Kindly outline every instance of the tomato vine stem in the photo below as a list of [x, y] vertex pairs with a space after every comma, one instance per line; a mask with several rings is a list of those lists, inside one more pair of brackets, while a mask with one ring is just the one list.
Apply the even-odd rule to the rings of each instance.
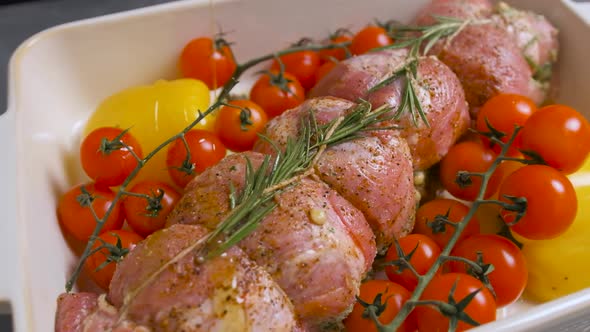
[[98, 218], [91, 204], [89, 207], [96, 221], [96, 225], [82, 254], [65, 286], [66, 291], [70, 292], [78, 278], [86, 261], [92, 255], [92, 248], [101, 232], [103, 226], [117, 204], [121, 199], [130, 183], [144, 166], [148, 162], [160, 151], [177, 139], [183, 138], [186, 133], [192, 129], [208, 115], [223, 105], [225, 100], [229, 95], [231, 91], [237, 84], [240, 77], [249, 69], [263, 62], [285, 55], [302, 51], [309, 50], [315, 51], [347, 47], [351, 42], [345, 42], [325, 45], [309, 45], [293, 47], [262, 56], [245, 62], [245, 63], [237, 65], [231, 79], [224, 85], [215, 102], [204, 112], [199, 111], [198, 117], [181, 131], [165, 140], [142, 159], [139, 160], [137, 165], [121, 185], [109, 207], [102, 218]]
[[505, 143], [501, 143], [502, 149], [500, 153], [489, 168], [485, 172], [481, 173], [482, 182], [476, 199], [472, 204], [468, 212], [460, 222], [456, 223], [455, 231], [442, 251], [440, 255], [428, 271], [418, 279], [418, 283], [409, 300], [403, 305], [401, 309], [395, 317], [389, 324], [382, 326], [376, 326], [380, 332], [394, 332], [398, 329], [416, 305], [425, 303], [426, 302], [419, 300], [427, 286], [434, 277], [441, 266], [446, 260], [445, 256], [450, 256], [450, 252], [454, 247], [463, 231], [474, 216], [480, 205], [490, 202], [484, 199], [489, 180], [496, 169], [504, 159], [521, 128], [516, 126], [509, 140]]

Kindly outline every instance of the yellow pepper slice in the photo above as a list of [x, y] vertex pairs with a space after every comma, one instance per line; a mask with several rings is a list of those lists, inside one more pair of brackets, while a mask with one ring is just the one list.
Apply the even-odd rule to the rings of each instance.
[[[105, 126], [119, 127], [124, 129], [129, 128], [130, 133], [135, 136], [140, 143], [145, 156], [164, 141], [179, 132], [197, 118], [199, 110], [204, 112], [209, 105], [210, 99], [209, 90], [203, 82], [191, 79], [178, 79], [180, 80], [168, 81], [160, 80], [149, 86], [139, 86], [128, 88], [113, 95], [104, 100], [90, 117], [85, 128], [83, 135], [85, 136], [94, 129]], [[165, 164], [167, 148], [164, 148], [143, 168], [136, 179], [138, 180], [147, 179], [165, 182], [174, 185], [169, 176]], [[209, 115], [199, 123], [196, 128], [201, 129], [213, 129], [214, 117]]]
[[578, 204], [578, 211], [575, 221], [564, 234], [554, 239], [541, 241], [526, 240], [523, 249], [529, 271], [529, 279], [525, 294], [528, 298], [537, 301], [548, 301], [590, 287], [590, 267], [587, 263], [590, 259], [590, 158], [581, 170], [569, 176], [576, 189]]

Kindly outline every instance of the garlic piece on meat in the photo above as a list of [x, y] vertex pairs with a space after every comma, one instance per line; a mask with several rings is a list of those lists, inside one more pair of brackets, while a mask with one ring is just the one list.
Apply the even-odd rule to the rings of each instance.
[[310, 211], [310, 217], [312, 222], [318, 225], [322, 225], [327, 221], [327, 217], [325, 212], [323, 209], [317, 208], [312, 208]]

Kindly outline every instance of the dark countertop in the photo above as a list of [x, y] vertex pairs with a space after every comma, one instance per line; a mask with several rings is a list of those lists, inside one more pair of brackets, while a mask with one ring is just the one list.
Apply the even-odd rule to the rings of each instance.
[[[63, 23], [141, 7], [173, 1], [171, 0], [52, 0], [22, 1], [14, 1], [0, 0], [0, 114], [5, 113], [7, 106], [7, 75], [8, 63], [11, 55], [20, 44], [29, 37], [45, 29]], [[12, 332], [10, 316], [0, 314], [0, 332]]]

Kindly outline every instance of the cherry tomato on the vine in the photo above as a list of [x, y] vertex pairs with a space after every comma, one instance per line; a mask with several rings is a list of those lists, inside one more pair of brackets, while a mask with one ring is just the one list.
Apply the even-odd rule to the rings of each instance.
[[138, 161], [133, 153], [139, 158], [142, 158], [142, 150], [137, 140], [129, 133], [119, 128], [109, 127], [101, 127], [90, 132], [82, 142], [80, 149], [80, 157], [82, 166], [87, 175], [95, 181], [98, 186], [116, 186], [122, 184], [138, 164]]
[[[496, 316], [496, 304], [493, 296], [485, 286], [477, 279], [466, 274], [454, 273], [449, 273], [435, 276], [425, 289], [420, 300], [435, 300], [447, 302], [453, 285], [456, 285], [453, 295], [454, 302], [458, 303], [473, 292], [478, 291], [475, 296], [469, 303], [464, 310], [465, 313], [479, 324], [484, 324], [495, 320]], [[417, 318], [419, 331], [449, 331], [449, 318], [433, 307], [420, 305], [415, 308], [416, 320]], [[463, 331], [473, 327], [465, 322], [459, 321], [456, 331]]]
[[533, 151], [540, 155], [549, 165], [567, 174], [571, 174], [581, 167], [590, 152], [590, 124], [582, 115], [573, 108], [563, 105], [550, 105], [540, 109], [531, 116], [526, 123], [522, 131], [522, 149]]
[[304, 101], [305, 97], [305, 91], [298, 80], [292, 75], [286, 72], [281, 75], [277, 71], [263, 74], [257, 81], [252, 88], [250, 94], [250, 99], [264, 109], [270, 119], [281, 114], [287, 110], [296, 107]]
[[[361, 284], [359, 298], [364, 302], [369, 304], [373, 303], [377, 295], [381, 293], [381, 303], [385, 303], [385, 310], [379, 315], [378, 319], [382, 324], [386, 324], [392, 321], [406, 301], [411, 297], [411, 293], [402, 286], [392, 282], [384, 280], [370, 280]], [[363, 316], [365, 308], [358, 302], [356, 302], [351, 313], [343, 322], [348, 332], [368, 332], [377, 331], [374, 322], [369, 318]], [[398, 330], [398, 332], [411, 332], [415, 331], [416, 324], [414, 315], [411, 313]]]
[[[496, 295], [496, 303], [498, 307], [507, 305], [517, 300], [524, 290], [527, 283], [528, 275], [525, 258], [519, 248], [508, 239], [498, 235], [492, 234], [480, 234], [468, 238], [458, 243], [451, 253], [454, 256], [466, 258], [476, 263], [478, 257], [477, 253], [481, 251], [482, 257], [482, 264], [492, 264], [494, 268], [492, 272], [487, 275]], [[449, 266], [452, 272], [460, 272], [467, 273], [470, 268], [464, 263], [456, 261], [451, 261]]]
[[[445, 189], [454, 196], [461, 199], [472, 201], [476, 199], [482, 183], [481, 176], [470, 176], [471, 184], [462, 188], [456, 181], [458, 172], [463, 171], [474, 173], [481, 173], [488, 170], [496, 158], [496, 154], [490, 149], [477, 142], [467, 141], [463, 141], [451, 147], [446, 155], [442, 160], [440, 164], [440, 179]], [[485, 192], [484, 198], [490, 197], [498, 188], [502, 175], [498, 169], [492, 174]]]
[[[445, 225], [442, 217], [446, 217], [450, 222], [457, 223], [461, 221], [469, 212], [469, 207], [462, 203], [456, 200], [444, 198], [437, 198], [427, 202], [418, 208], [416, 215], [416, 219], [414, 233], [423, 234], [434, 240], [442, 250], [456, 230], [452, 225]], [[479, 233], [480, 229], [479, 222], [474, 216], [460, 235], [459, 240]], [[438, 227], [444, 225], [444, 231]]]
[[134, 185], [128, 192], [135, 194], [146, 195], [148, 197], [140, 197], [132, 195], [126, 196], [122, 203], [125, 213], [127, 222], [132, 229], [138, 234], [144, 237], [164, 227], [168, 215], [180, 199], [180, 194], [172, 187], [162, 182], [147, 181], [143, 181]]
[[358, 32], [353, 38], [350, 47], [351, 52], [356, 55], [364, 54], [372, 49], [389, 45], [393, 43], [393, 40], [389, 36], [384, 28], [376, 26], [368, 26]]
[[230, 79], [237, 66], [231, 49], [226, 41], [222, 39], [213, 40], [207, 37], [201, 37], [192, 40], [185, 46], [180, 56], [179, 65], [182, 75], [186, 77], [197, 79], [202, 81], [212, 90], [222, 86]]
[[[505, 134], [500, 140], [506, 143], [512, 135], [516, 125], [523, 127], [528, 118], [537, 110], [535, 103], [529, 97], [513, 94], [499, 94], [489, 99], [481, 108], [477, 116], [476, 125], [477, 130], [483, 132], [490, 132], [485, 120], [495, 129]], [[516, 137], [511, 146], [511, 150], [515, 151], [521, 147], [521, 136], [522, 132], [519, 132]], [[492, 147], [495, 152], [499, 153], [501, 149], [501, 145], [495, 144]], [[487, 138], [483, 138], [485, 144], [489, 146], [490, 142]]]
[[[98, 188], [94, 183], [82, 184], [71, 189], [62, 196], [58, 204], [57, 212], [59, 221], [63, 226], [67, 233], [79, 240], [85, 242], [92, 234], [97, 224], [89, 205], [91, 205], [98, 218], [103, 218], [113, 202], [115, 195], [109, 188]], [[125, 217], [118, 201], [101, 229], [101, 233], [121, 228]], [[83, 186], [85, 192], [81, 191]]]
[[[577, 208], [577, 197], [573, 186], [567, 177], [562, 173], [551, 167], [543, 165], [529, 165], [516, 170], [504, 180], [499, 191], [499, 199], [507, 203], [513, 203], [505, 196], [522, 197], [526, 198], [526, 211], [521, 219], [515, 224], [510, 226], [511, 230], [528, 239], [539, 240], [554, 238], [566, 231], [575, 219]], [[509, 225], [515, 221], [516, 213], [503, 209], [501, 213], [504, 221]]]
[[258, 137], [258, 134], [262, 132], [268, 120], [265, 111], [257, 104], [249, 100], [233, 100], [228, 103], [237, 107], [226, 106], [220, 107], [215, 124], [215, 131], [221, 140], [228, 149], [239, 152], [249, 150], [251, 150]]
[[[296, 77], [299, 82], [304, 89], [307, 90], [314, 86], [315, 82], [315, 73], [320, 66], [320, 58], [317, 52], [309, 50], [302, 51], [281, 56], [280, 59], [284, 65], [284, 70]], [[271, 71], [279, 71], [280, 67], [278, 62], [276, 59], [271, 66]]]
[[[139, 242], [144, 239], [137, 234], [130, 231], [120, 230], [115, 230], [101, 234], [94, 244], [93, 251], [103, 245], [102, 249], [89, 256], [85, 263], [86, 270], [96, 284], [107, 291], [115, 271], [116, 263], [126, 255]], [[120, 246], [116, 245], [120, 240]]]
[[[409, 262], [417, 273], [422, 275], [427, 272], [437, 259], [441, 251], [437, 244], [430, 238], [425, 235], [419, 234], [410, 234], [398, 240], [400, 247], [406, 257], [412, 252]], [[414, 290], [418, 282], [418, 280], [411, 270], [406, 267], [401, 269], [397, 266], [386, 266], [385, 271], [390, 281], [400, 284], [410, 291]], [[386, 259], [387, 262], [398, 260], [400, 257], [398, 254], [396, 245], [393, 243], [387, 252]]]
[[218, 163], [226, 154], [226, 148], [217, 136], [213, 133], [203, 130], [191, 130], [184, 135], [190, 154], [190, 159], [187, 163], [187, 151], [184, 142], [179, 138], [169, 146], [166, 162], [170, 176], [177, 185], [183, 188], [198, 174], [202, 172], [209, 167]]
[[[333, 49], [327, 49], [319, 51], [320, 59], [322, 63], [331, 62], [335, 60], [341, 61], [347, 58], [347, 52], [346, 48], [335, 48]], [[338, 31], [336, 34], [330, 37], [328, 44], [336, 44], [348, 42], [352, 40], [352, 37], [348, 35], [343, 31]]]

